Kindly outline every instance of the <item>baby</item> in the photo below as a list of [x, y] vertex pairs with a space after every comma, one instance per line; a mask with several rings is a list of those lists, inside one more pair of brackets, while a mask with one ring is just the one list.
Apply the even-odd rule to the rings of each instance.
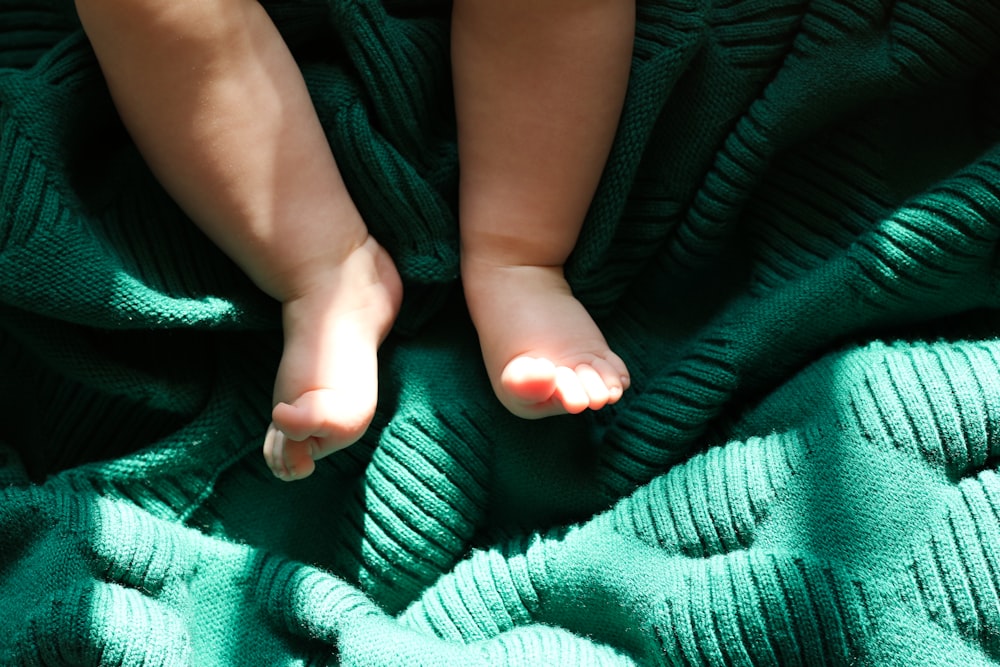
[[[265, 437], [264, 456], [275, 475], [288, 481], [310, 475], [317, 460], [360, 439], [373, 417], [377, 398], [377, 349], [394, 322], [402, 297], [402, 283], [391, 258], [369, 233], [344, 184], [296, 63], [263, 7], [254, 0], [76, 0], [77, 8], [123, 121], [153, 172], [188, 215], [267, 293], [281, 302], [285, 342], [274, 390], [272, 422]], [[528, 419], [601, 408], [618, 400], [629, 383], [626, 367], [568, 286], [563, 271], [600, 178], [618, 124], [630, 69], [635, 19], [635, 0], [454, 0], [452, 20], [452, 61], [460, 162], [459, 212], [462, 284], [490, 380], [499, 400], [514, 414]]]

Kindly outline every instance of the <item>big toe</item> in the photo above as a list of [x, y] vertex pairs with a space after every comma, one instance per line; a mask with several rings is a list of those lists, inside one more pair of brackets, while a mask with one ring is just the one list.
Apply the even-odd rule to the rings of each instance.
[[304, 441], [292, 441], [272, 423], [269, 427], [265, 439], [263, 450], [264, 458], [274, 475], [280, 479], [290, 481], [307, 477], [314, 471], [315, 465], [312, 454], [314, 444], [310, 438]]
[[556, 389], [556, 367], [552, 362], [546, 359], [523, 356], [514, 359], [504, 368], [500, 380], [502, 387], [510, 396], [518, 401], [527, 405], [535, 404], [548, 400], [554, 393]]
[[278, 403], [271, 412], [274, 425], [292, 441], [313, 440], [314, 446], [312, 450], [313, 458], [317, 459], [354, 443], [365, 433], [374, 415], [376, 401], [361, 394], [329, 389], [319, 389], [306, 392], [292, 403]]
[[535, 419], [567, 413], [560, 395], [560, 370], [549, 359], [521, 356], [510, 361], [502, 372], [496, 392], [502, 404], [514, 415], [528, 419]]

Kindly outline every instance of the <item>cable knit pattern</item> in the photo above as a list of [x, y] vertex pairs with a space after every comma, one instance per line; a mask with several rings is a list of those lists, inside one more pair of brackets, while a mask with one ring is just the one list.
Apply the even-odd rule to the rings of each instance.
[[380, 400], [373, 424], [360, 443], [321, 462], [314, 477], [289, 485], [273, 480], [259, 454], [281, 342], [280, 310], [187, 220], [152, 178], [121, 125], [70, 2], [0, 0], [0, 618], [0, 665], [512, 665], [982, 665], [1000, 662], [1000, 152], [1000, 4], [989, 0], [641, 0], [631, 76], [620, 131], [566, 275], [631, 370], [632, 386], [620, 403], [599, 413], [529, 422], [510, 416], [493, 397], [458, 287], [457, 161], [448, 58], [450, 4], [434, 0], [308, 0], [264, 3], [300, 64], [331, 145], [371, 230], [394, 255], [407, 286], [402, 315], [380, 353]]

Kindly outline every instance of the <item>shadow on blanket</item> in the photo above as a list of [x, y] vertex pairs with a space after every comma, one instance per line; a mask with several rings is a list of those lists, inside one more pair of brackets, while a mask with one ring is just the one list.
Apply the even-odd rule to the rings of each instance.
[[447, 55], [448, 3], [344, 0], [265, 3], [298, 58], [347, 181], [373, 231], [395, 256], [408, 288], [400, 323], [381, 351], [380, 405], [373, 427], [360, 443], [322, 463], [314, 477], [288, 486], [271, 478], [259, 454], [281, 342], [278, 309], [187, 221], [151, 178], [122, 129], [70, 4], [45, 0], [0, 0], [0, 616], [8, 620], [0, 645], [2, 664], [201, 665], [541, 665], [730, 664], [973, 665], [1000, 661], [1000, 327], [997, 253], [1000, 219], [1000, 5], [982, 0], [640, 2], [632, 81], [613, 155], [569, 269], [571, 281], [633, 373], [633, 387], [618, 405], [595, 414], [526, 423], [505, 413], [488, 388], [473, 330], [456, 291], [455, 156]]

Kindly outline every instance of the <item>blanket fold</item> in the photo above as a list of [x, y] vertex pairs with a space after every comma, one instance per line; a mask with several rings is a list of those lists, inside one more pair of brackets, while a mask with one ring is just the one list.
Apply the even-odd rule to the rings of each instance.
[[458, 285], [457, 170], [448, 45], [450, 3], [428, 0], [263, 1], [297, 59], [349, 188], [374, 233], [395, 257], [407, 287], [401, 318], [380, 351], [379, 407], [363, 440], [320, 463], [313, 477], [290, 485], [274, 480], [259, 455], [281, 346], [280, 310], [198, 231], [155, 182], [119, 121], [71, 3], [52, 0], [0, 0], [0, 618], [0, 664], [27, 665], [981, 665], [1000, 663], [1000, 296], [1000, 5], [990, 0], [642, 0], [625, 109], [609, 162], [566, 274], [630, 370], [633, 384], [620, 403], [596, 413], [530, 422], [508, 415], [490, 389]]

